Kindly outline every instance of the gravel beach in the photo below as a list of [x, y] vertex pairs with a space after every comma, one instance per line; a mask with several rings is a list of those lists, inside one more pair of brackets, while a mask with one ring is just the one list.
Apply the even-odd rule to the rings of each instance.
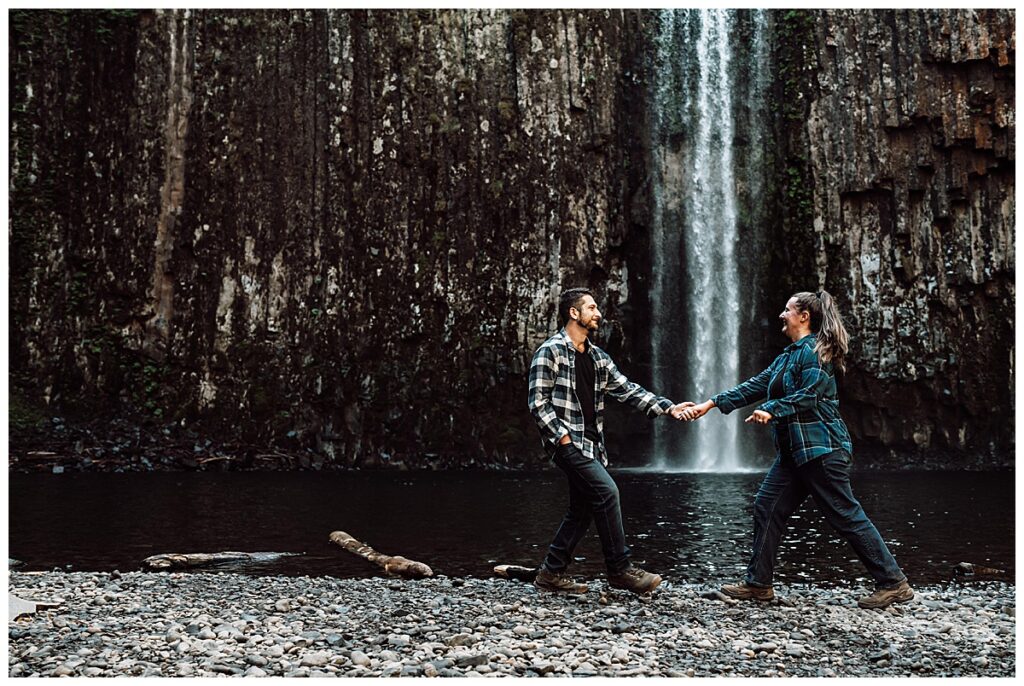
[[740, 603], [715, 597], [713, 587], [665, 583], [649, 599], [608, 591], [603, 580], [592, 581], [589, 594], [579, 597], [550, 594], [518, 581], [441, 577], [420, 581], [250, 576], [238, 574], [10, 572], [9, 592], [32, 602], [61, 598], [63, 604], [9, 623], [9, 675], [14, 676], [611, 676], [1015, 676], [1015, 586], [994, 581], [918, 588], [914, 601], [881, 611], [861, 611], [854, 603], [863, 588], [776, 587], [777, 599], [767, 604]]

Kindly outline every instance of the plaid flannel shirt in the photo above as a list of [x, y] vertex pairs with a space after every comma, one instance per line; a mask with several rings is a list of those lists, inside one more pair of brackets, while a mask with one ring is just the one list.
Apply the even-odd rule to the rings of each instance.
[[572, 442], [590, 459], [599, 459], [604, 466], [608, 464], [603, 433], [603, 419], [604, 397], [606, 393], [621, 402], [629, 404], [651, 416], [657, 416], [667, 413], [673, 405], [672, 401], [654, 394], [627, 379], [618, 369], [608, 354], [587, 340], [585, 345], [595, 364], [595, 421], [599, 440], [595, 443], [585, 437], [584, 417], [575, 389], [576, 380], [574, 346], [566, 331], [562, 329], [539, 347], [532, 359], [529, 380], [529, 407], [540, 431], [545, 449], [551, 456], [562, 437], [568, 434]]
[[780, 431], [787, 432], [794, 462], [798, 466], [836, 450], [844, 449], [852, 455], [852, 442], [846, 426], [839, 413], [836, 381], [831, 363], [822, 364], [815, 352], [816, 336], [811, 334], [791, 344], [761, 373], [739, 385], [711, 398], [724, 415], [749, 404], [767, 399], [769, 389], [779, 374], [783, 374], [784, 397], [763, 402], [758, 408], [772, 415], [772, 434], [777, 456], [781, 457], [778, 436]]

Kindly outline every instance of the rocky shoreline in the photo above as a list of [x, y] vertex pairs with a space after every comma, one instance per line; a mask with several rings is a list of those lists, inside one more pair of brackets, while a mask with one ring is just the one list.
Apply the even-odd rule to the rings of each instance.
[[[177, 472], [327, 471], [340, 472], [358, 470], [428, 471], [469, 469], [497, 471], [533, 470], [550, 466], [538, 443], [534, 450], [515, 454], [480, 454], [474, 457], [452, 453], [392, 453], [384, 450], [368, 451], [356, 462], [336, 462], [321, 448], [306, 445], [298, 438], [286, 438], [276, 445], [216, 442], [174, 425], [155, 427], [116, 421], [86, 427], [67, 425], [58, 417], [47, 430], [13, 431], [8, 452], [9, 473], [110, 473], [170, 471]], [[969, 456], [936, 450], [905, 452], [865, 447], [856, 451], [855, 468], [866, 471], [1006, 471], [1012, 469], [1012, 454], [1002, 461], [980, 454]]]
[[56, 572], [10, 572], [9, 592], [33, 602], [61, 598], [61, 605], [9, 623], [9, 676], [608, 676], [1006, 676], [1015, 676], [1015, 586], [995, 581], [920, 587], [913, 602], [879, 611], [861, 611], [854, 602], [861, 589], [778, 586], [776, 600], [765, 604], [738, 603], [718, 596], [711, 585], [665, 584], [650, 598], [609, 591], [602, 580], [594, 581], [588, 594], [578, 597], [550, 594], [516, 581], [441, 577], [419, 581], [173, 573], [66, 573]]

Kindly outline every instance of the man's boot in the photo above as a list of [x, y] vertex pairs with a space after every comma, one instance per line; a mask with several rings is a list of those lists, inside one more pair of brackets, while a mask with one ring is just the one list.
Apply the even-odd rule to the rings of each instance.
[[913, 599], [914, 593], [906, 580], [903, 580], [897, 587], [886, 589], [879, 589], [867, 596], [862, 597], [858, 599], [858, 604], [861, 608], [870, 609], [882, 609], [894, 603], [902, 603]]
[[731, 598], [742, 600], [750, 600], [769, 601], [774, 598], [774, 590], [770, 587], [761, 587], [748, 585], [745, 581], [738, 584], [726, 584], [721, 587], [721, 592]]
[[617, 574], [608, 574], [609, 585], [613, 588], [627, 590], [640, 595], [652, 592], [662, 581], [662, 577], [631, 565], [625, 570]]
[[587, 592], [588, 588], [586, 584], [578, 583], [564, 573], [556, 573], [548, 570], [542, 566], [538, 571], [533, 583], [537, 588], [552, 591], [579, 594], [583, 594]]

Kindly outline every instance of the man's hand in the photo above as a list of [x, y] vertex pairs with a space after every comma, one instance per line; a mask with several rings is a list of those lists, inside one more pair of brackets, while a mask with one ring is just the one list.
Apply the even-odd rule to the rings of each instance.
[[571, 439], [569, 435], [570, 434], [566, 434], [559, 440], [559, 445], [566, 445], [570, 443], [571, 443]]
[[669, 412], [673, 418], [679, 420], [683, 419], [683, 413], [686, 408], [692, 407], [695, 403], [688, 401], [675, 404], [670, 408]]
[[699, 404], [690, 403], [691, 406], [684, 410], [680, 419], [687, 421], [694, 421], [706, 414], [709, 410], [715, 406], [711, 400], [708, 400], [703, 403]]
[[767, 412], [760, 410], [755, 410], [745, 421], [745, 423], [749, 423], [768, 424], [773, 419], [773, 415]]

